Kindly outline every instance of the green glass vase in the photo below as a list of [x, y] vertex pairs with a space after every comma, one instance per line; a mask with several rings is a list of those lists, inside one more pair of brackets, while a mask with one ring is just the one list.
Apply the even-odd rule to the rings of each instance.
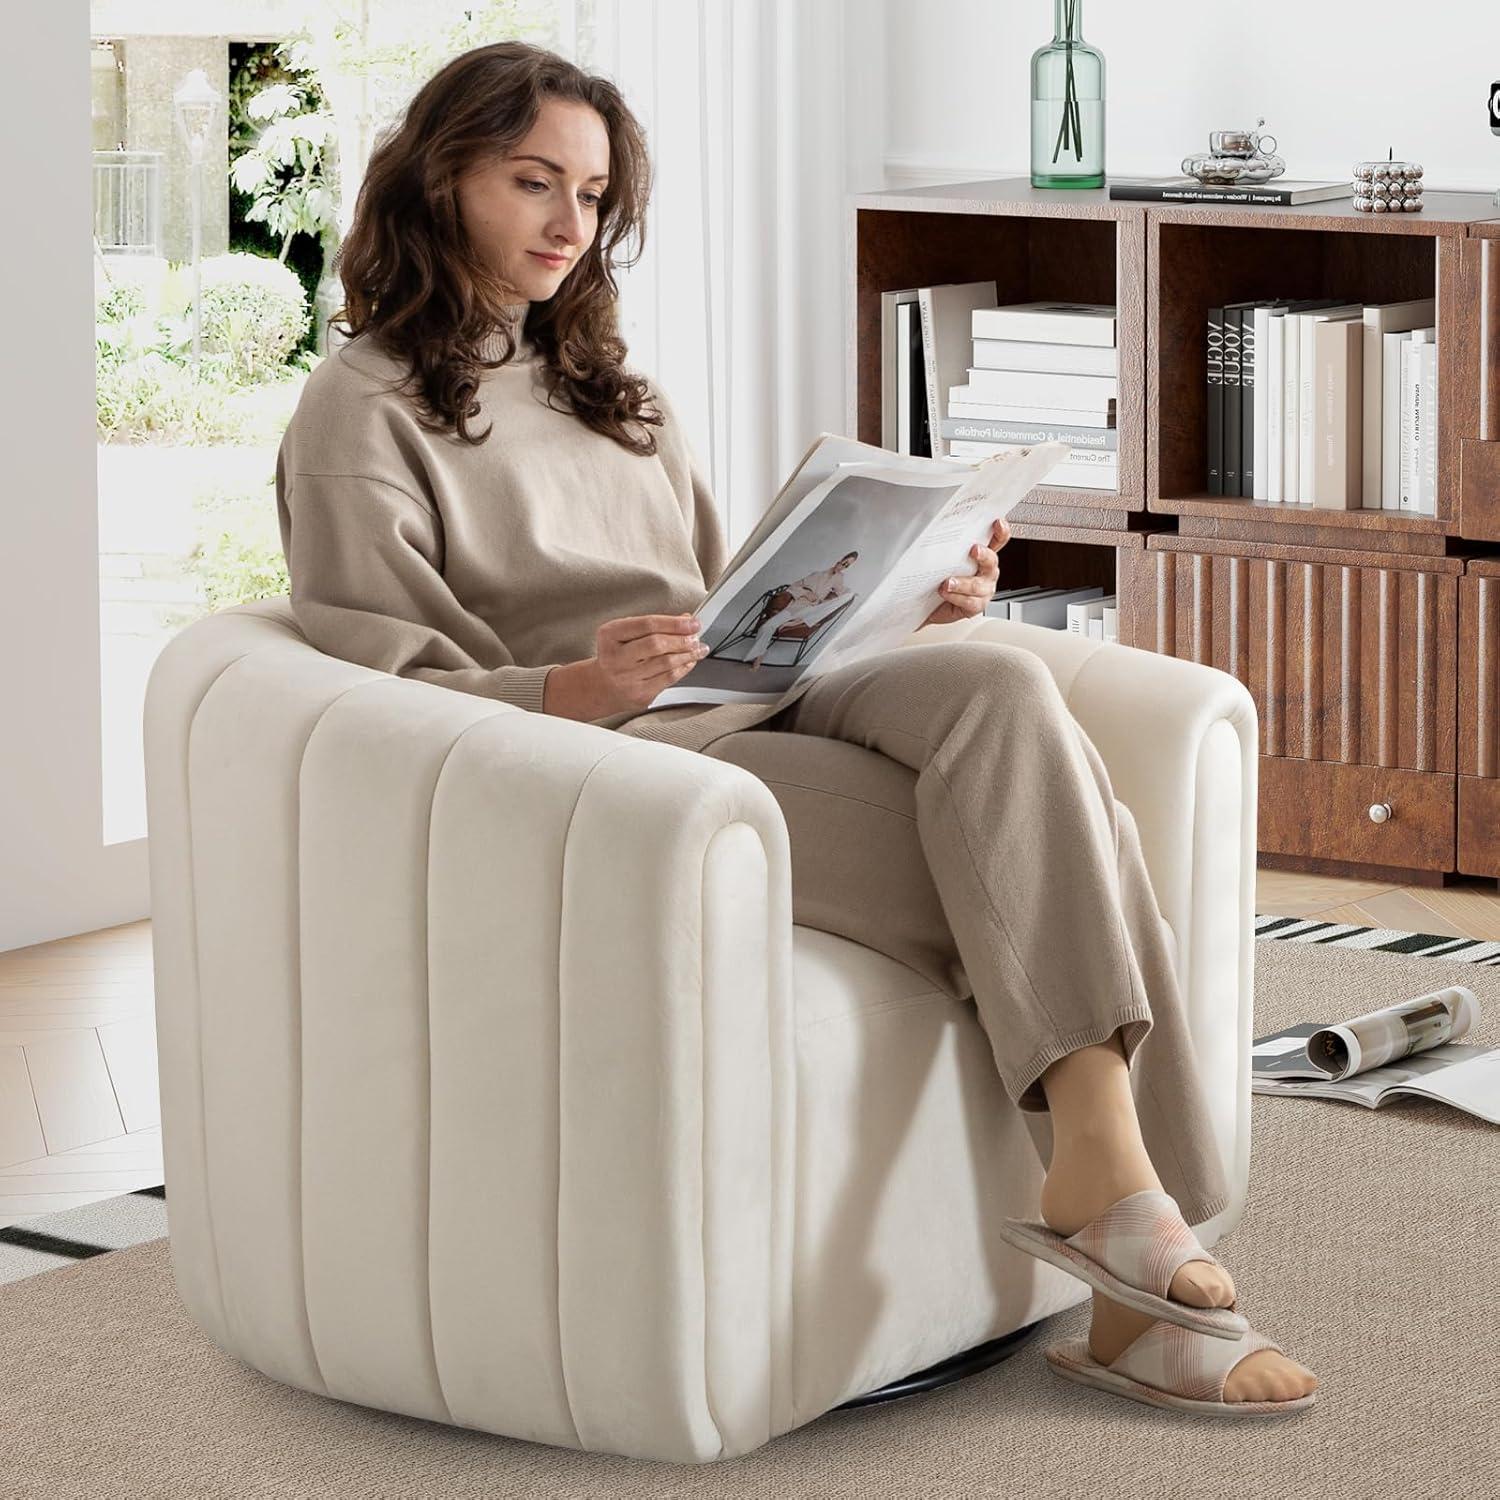
[[1082, 0], [1055, 0], [1055, 34], [1053, 40], [1034, 54], [1031, 63], [1031, 184], [1040, 188], [1098, 188], [1105, 184], [1105, 62], [1102, 54], [1082, 40]]

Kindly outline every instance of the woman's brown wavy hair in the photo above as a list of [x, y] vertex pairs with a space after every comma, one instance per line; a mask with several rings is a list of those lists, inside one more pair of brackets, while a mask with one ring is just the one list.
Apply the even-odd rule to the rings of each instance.
[[[470, 167], [515, 150], [530, 132], [547, 98], [587, 103], [602, 117], [610, 141], [609, 181], [601, 196], [595, 238], [550, 301], [531, 304], [524, 331], [535, 343], [548, 396], [562, 389], [574, 416], [639, 455], [657, 452], [654, 434], [635, 435], [625, 425], [662, 426], [662, 414], [644, 407], [648, 382], [624, 369], [626, 346], [618, 334], [616, 265], [634, 265], [645, 242], [645, 210], [653, 179], [643, 131], [612, 81], [583, 71], [555, 53], [516, 40], [474, 48], [448, 62], [413, 96], [400, 122], [376, 144], [357, 196], [353, 224], [335, 259], [344, 290], [341, 332], [351, 337], [367, 331], [411, 369], [403, 385], [429, 418], [420, 424], [476, 445], [487, 440], [494, 425], [475, 435], [467, 424], [480, 410], [476, 397], [480, 372], [506, 362], [517, 350], [505, 308], [523, 295], [479, 260], [460, 221], [456, 184]], [[479, 344], [499, 330], [506, 353], [499, 359], [483, 359]], [[615, 261], [613, 251], [632, 234], [639, 245], [635, 259]]]

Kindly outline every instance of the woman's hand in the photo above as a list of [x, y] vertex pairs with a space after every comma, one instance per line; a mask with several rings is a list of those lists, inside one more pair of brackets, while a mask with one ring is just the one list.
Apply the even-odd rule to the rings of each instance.
[[643, 710], [661, 691], [679, 681], [709, 649], [698, 639], [699, 620], [690, 616], [641, 615], [608, 621], [597, 628], [595, 661], [607, 706], [598, 717], [628, 710]]
[[949, 578], [938, 590], [944, 602], [938, 605], [922, 624], [945, 624], [983, 614], [986, 606], [995, 594], [999, 569], [998, 551], [1010, 540], [1010, 528], [1002, 518], [993, 523], [989, 546], [974, 545], [970, 553], [976, 560], [978, 571], [974, 574]]

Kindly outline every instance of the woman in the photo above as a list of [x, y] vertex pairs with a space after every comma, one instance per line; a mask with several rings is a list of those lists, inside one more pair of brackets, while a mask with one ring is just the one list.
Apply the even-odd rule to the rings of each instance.
[[837, 609], [850, 591], [842, 576], [858, 555], [857, 551], [849, 551], [829, 568], [811, 573], [778, 591], [789, 595], [789, 602], [762, 620], [745, 660], [750, 661], [752, 671], [758, 670], [778, 631], [789, 623], [815, 624]]
[[[767, 739], [795, 754], [814, 735], [850, 741], [907, 766], [926, 870], [907, 869], [904, 880], [930, 879], [942, 903], [945, 975], [971, 989], [1010, 1098], [1054, 1136], [1041, 1199], [1042, 1230], [1073, 1239], [1066, 1265], [1095, 1288], [1089, 1355], [1106, 1364], [1131, 1345], [1200, 1371], [1204, 1389], [1240, 1414], [1311, 1391], [1312, 1372], [1245, 1337], [1228, 1271], [1196, 1241], [1179, 1208], [1203, 1223], [1228, 1199], [1159, 917], [1129, 811], [1114, 800], [1102, 763], [1034, 654], [998, 643], [961, 641], [901, 648], [816, 678], [793, 704], [647, 705], [705, 654], [691, 613], [723, 570], [727, 555], [714, 504], [663, 391], [625, 366], [612, 269], [624, 239], [642, 236], [651, 173], [642, 132], [613, 85], [528, 44], [504, 43], [471, 50], [434, 75], [372, 155], [340, 259], [347, 341], [310, 375], [278, 456], [278, 512], [295, 613], [309, 640], [327, 653], [401, 675], [732, 760]], [[997, 523], [971, 574], [948, 580], [930, 623], [977, 616], [994, 592], [1006, 527]], [[799, 791], [825, 794], [816, 826], [786, 802], [793, 848], [819, 846], [850, 800], [808, 772]], [[852, 892], [825, 922], [878, 949], [887, 924]], [[1156, 1233], [1154, 1270], [1099, 1241], [1110, 1226]], [[1062, 904], [1074, 929], [1081, 903], [1101, 936], [1091, 945], [1059, 940]], [[1017, 851], [1038, 850], [1036, 880], [1006, 879]], [[1136, 1071], [1142, 1114], [1132, 1093], [1131, 1061], [1151, 1034]], [[1172, 1175], [1168, 1197], [1152, 1159]]]

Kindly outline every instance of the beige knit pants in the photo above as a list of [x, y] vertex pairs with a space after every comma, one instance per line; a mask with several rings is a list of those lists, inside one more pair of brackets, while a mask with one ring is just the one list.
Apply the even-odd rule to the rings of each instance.
[[1191, 1225], [1202, 1223], [1226, 1206], [1230, 1192], [1213, 1134], [1166, 934], [1130, 810], [1115, 799], [1102, 759], [1067, 707], [1048, 668], [1031, 651], [997, 642], [965, 641], [898, 648], [814, 679], [799, 699], [758, 729], [729, 733], [702, 752], [745, 767], [767, 783], [783, 810], [790, 834], [795, 922], [838, 933], [900, 960], [958, 999], [973, 997], [1008, 1096], [1022, 1110], [1044, 1164], [1051, 1154], [1050, 1118], [1039, 1077], [1058, 1057], [1121, 1032], [1145, 1144], [1159, 1177]]

